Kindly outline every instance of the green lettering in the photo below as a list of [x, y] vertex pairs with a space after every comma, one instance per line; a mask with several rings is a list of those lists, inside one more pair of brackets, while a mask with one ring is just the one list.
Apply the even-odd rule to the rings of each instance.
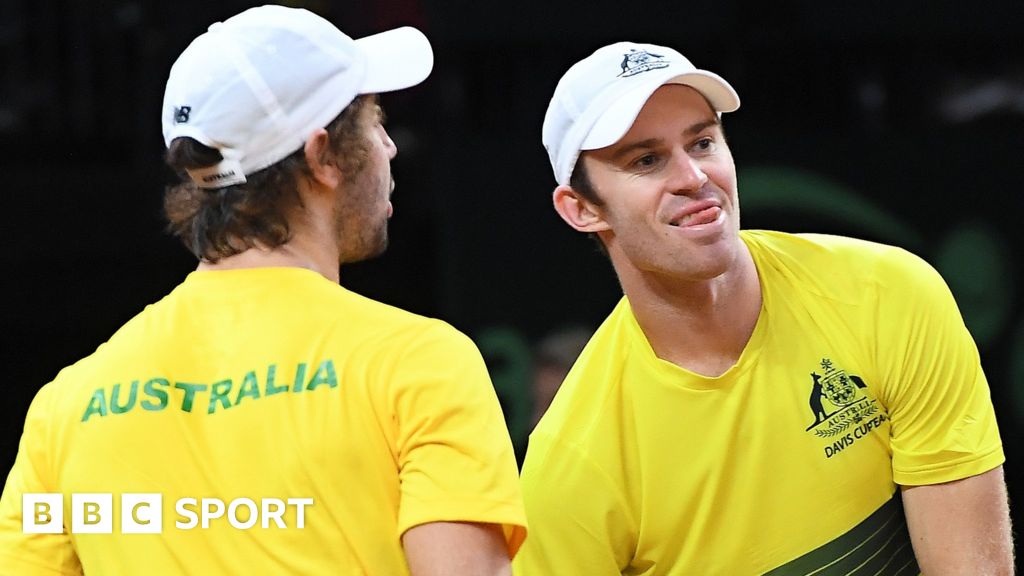
[[306, 370], [306, 363], [300, 363], [297, 367], [296, 373], [292, 390], [294, 392], [301, 392], [305, 376]]
[[161, 378], [153, 378], [146, 382], [144, 386], [144, 392], [146, 395], [157, 399], [159, 403], [155, 403], [149, 400], [144, 400], [140, 403], [143, 409], [150, 411], [156, 411], [163, 410], [168, 404], [168, 395], [165, 389], [156, 389], [156, 385], [165, 388], [169, 386], [168, 380]]
[[194, 396], [197, 391], [205, 391], [208, 387], [204, 384], [197, 384], [182, 382], [177, 382], [173, 385], [176, 389], [180, 389], [184, 391], [181, 408], [185, 412], [191, 412], [194, 400]]
[[337, 387], [337, 380], [332, 360], [328, 359], [321, 363], [316, 372], [307, 385], [306, 390], [312, 390], [317, 386], [326, 384], [333, 388]]
[[97, 414], [101, 417], [105, 416], [107, 412], [105, 396], [103, 388], [99, 388], [94, 392], [84, 413], [81, 421], [85, 423], [92, 414]]
[[258, 400], [260, 397], [258, 382], [255, 371], [250, 371], [245, 376], [236, 398], [235, 405], [238, 405], [244, 397], [250, 397]]
[[128, 400], [125, 405], [120, 405], [118, 399], [119, 399], [120, 383], [114, 385], [112, 390], [110, 402], [110, 411], [114, 414], [122, 414], [127, 412], [133, 408], [135, 404], [137, 395], [138, 380], [134, 380], [131, 385]]
[[288, 386], [275, 386], [276, 365], [272, 364], [268, 368], [265, 390], [265, 396], [268, 396], [282, 392], [286, 392], [288, 390]]
[[226, 379], [215, 383], [211, 385], [211, 391], [208, 409], [208, 414], [214, 413], [216, 409], [216, 402], [220, 401], [222, 408], [226, 409], [232, 407], [230, 400], [227, 396], [232, 388], [232, 380]]

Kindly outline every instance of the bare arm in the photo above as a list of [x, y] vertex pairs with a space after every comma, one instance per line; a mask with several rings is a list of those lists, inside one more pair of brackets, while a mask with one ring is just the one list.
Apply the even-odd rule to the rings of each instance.
[[402, 536], [403, 547], [412, 576], [511, 576], [511, 569], [506, 542], [501, 525], [451, 522], [433, 522], [409, 528]]
[[1002, 466], [982, 474], [942, 484], [908, 487], [903, 488], [903, 500], [914, 551], [923, 574], [930, 576], [960, 575], [983, 576], [1013, 575], [1013, 546], [1007, 496]]

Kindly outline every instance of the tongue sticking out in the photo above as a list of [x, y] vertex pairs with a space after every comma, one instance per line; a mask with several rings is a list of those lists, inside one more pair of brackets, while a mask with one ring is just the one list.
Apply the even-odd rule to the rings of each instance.
[[677, 225], [681, 227], [692, 226], [711, 223], [715, 221], [719, 216], [721, 211], [721, 207], [713, 206], [688, 215], [681, 220]]

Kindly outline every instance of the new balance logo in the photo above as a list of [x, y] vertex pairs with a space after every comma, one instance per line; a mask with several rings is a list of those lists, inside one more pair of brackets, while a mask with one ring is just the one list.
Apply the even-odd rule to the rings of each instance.
[[187, 123], [189, 120], [191, 110], [191, 106], [182, 106], [180, 107], [175, 107], [174, 112], [174, 120], [175, 124]]

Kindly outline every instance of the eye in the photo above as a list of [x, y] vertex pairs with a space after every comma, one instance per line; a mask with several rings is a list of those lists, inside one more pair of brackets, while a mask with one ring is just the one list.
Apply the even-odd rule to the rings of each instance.
[[713, 153], [716, 149], [716, 142], [714, 138], [709, 136], [710, 137], [705, 137], [698, 140], [692, 145], [691, 150], [697, 153]]
[[638, 172], [647, 172], [655, 169], [661, 164], [661, 157], [656, 153], [650, 152], [642, 155], [630, 162], [629, 169]]

